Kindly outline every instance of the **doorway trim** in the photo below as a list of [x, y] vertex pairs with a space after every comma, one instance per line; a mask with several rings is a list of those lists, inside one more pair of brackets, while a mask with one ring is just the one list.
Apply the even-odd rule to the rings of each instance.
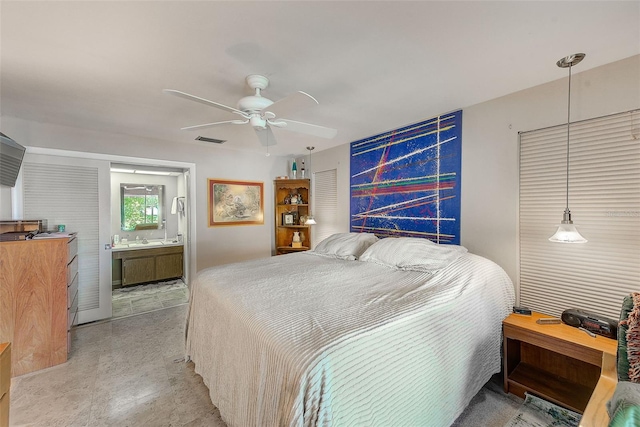
[[[192, 232], [192, 228], [196, 223], [196, 213], [195, 198], [191, 197], [196, 185], [195, 179], [196, 175], [196, 167], [195, 163], [182, 162], [158, 159], [144, 158], [97, 153], [92, 153], [68, 150], [26, 146], [26, 153], [33, 154], [78, 158], [94, 160], [102, 160], [117, 163], [133, 163], [145, 166], [155, 166], [176, 168], [180, 168], [188, 172], [186, 181], [187, 187], [187, 200], [188, 206], [187, 225], [188, 235], [186, 240], [188, 245], [187, 249], [188, 255], [187, 271], [185, 277], [189, 278], [194, 277], [196, 270], [196, 234]], [[13, 218], [19, 218], [22, 216], [24, 204], [23, 195], [21, 191], [21, 178], [22, 173], [20, 173], [18, 179], [20, 186], [17, 185], [11, 189], [12, 205], [12, 214]], [[110, 241], [106, 242], [100, 242], [100, 245], [111, 245]], [[109, 294], [111, 291], [111, 280], [108, 280]], [[109, 229], [111, 225], [111, 219], [109, 214]], [[111, 270], [109, 269], [109, 277], [111, 277]], [[110, 298], [108, 304], [111, 305]]]

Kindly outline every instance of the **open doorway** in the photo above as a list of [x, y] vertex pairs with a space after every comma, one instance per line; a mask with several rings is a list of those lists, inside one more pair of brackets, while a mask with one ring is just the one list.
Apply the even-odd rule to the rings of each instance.
[[[195, 200], [191, 195], [191, 190], [195, 185], [195, 164], [183, 162], [54, 149], [38, 147], [27, 147], [21, 171], [12, 194], [12, 218], [23, 218], [27, 217], [47, 219], [50, 224], [65, 224], [70, 231], [78, 232], [78, 249], [79, 263], [78, 317], [80, 325], [112, 317], [112, 242], [114, 233], [111, 223], [112, 219], [110, 166], [115, 163], [134, 165], [151, 170], [155, 168], [176, 170], [180, 172], [177, 185], [184, 196], [184, 215], [180, 216], [183, 244], [183, 281], [188, 286], [189, 278], [196, 268], [196, 236], [191, 233], [191, 224], [195, 224]], [[77, 208], [68, 203], [69, 198], [78, 198], [80, 186], [94, 201], [89, 210], [86, 199], [82, 199], [82, 208]], [[165, 209], [171, 211], [170, 203]], [[177, 228], [173, 237], [178, 235]], [[117, 211], [116, 218], [121, 216]], [[27, 191], [30, 197], [25, 197]], [[161, 234], [164, 239], [164, 229]]]
[[189, 223], [188, 217], [190, 170], [182, 168], [124, 163], [111, 163], [111, 220], [112, 252], [112, 317], [126, 317], [188, 303], [188, 285], [190, 258], [189, 241]]

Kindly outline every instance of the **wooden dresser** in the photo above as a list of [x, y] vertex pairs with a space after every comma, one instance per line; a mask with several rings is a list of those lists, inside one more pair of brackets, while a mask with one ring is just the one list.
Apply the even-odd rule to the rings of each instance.
[[66, 362], [71, 343], [71, 327], [77, 324], [78, 298], [78, 272], [77, 239], [74, 234], [67, 238], [51, 238], [6, 242], [0, 243], [0, 342], [10, 342], [12, 347], [11, 368], [11, 376], [17, 376]]
[[0, 427], [8, 427], [9, 423], [10, 386], [11, 370], [11, 347], [10, 343], [0, 343]]

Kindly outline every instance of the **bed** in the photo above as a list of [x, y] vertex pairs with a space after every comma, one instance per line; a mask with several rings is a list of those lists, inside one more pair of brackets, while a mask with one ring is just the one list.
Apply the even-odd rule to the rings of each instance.
[[328, 238], [311, 251], [214, 267], [201, 271], [192, 284], [186, 333], [186, 356], [209, 389], [211, 399], [229, 426], [383, 426], [398, 425], [449, 426], [492, 375], [500, 371], [501, 322], [511, 311], [514, 301], [513, 285], [504, 271], [490, 260], [468, 253], [462, 246], [437, 245], [423, 239], [397, 238], [378, 239], [363, 233], [346, 233]]

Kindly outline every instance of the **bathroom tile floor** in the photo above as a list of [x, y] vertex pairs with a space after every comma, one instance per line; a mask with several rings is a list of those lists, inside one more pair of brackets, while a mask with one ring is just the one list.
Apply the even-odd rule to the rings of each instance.
[[182, 305], [141, 315], [81, 326], [76, 329], [69, 360], [63, 364], [37, 372], [13, 378], [11, 387], [10, 426], [158, 426], [201, 426], [224, 427], [218, 411], [210, 401], [207, 389], [199, 375], [195, 374], [193, 364], [184, 362], [184, 331], [187, 306]]
[[181, 279], [167, 281], [152, 284], [140, 285], [120, 288], [112, 290], [112, 317], [116, 318], [139, 314], [161, 309], [175, 306], [187, 303], [189, 298], [189, 292], [187, 287]]

